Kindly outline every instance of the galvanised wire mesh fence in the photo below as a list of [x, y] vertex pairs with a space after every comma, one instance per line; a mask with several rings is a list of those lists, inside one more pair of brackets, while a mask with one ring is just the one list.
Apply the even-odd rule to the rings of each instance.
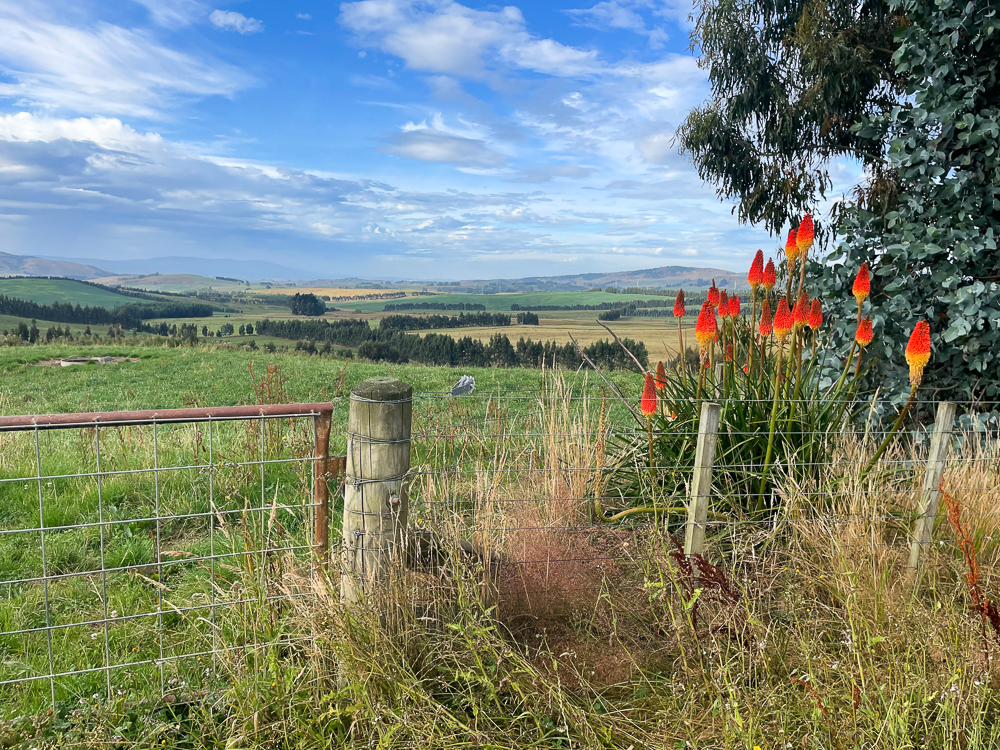
[[[0, 695], [19, 712], [126, 690], [160, 693], [212, 687], [220, 658], [253, 649], [252, 637], [240, 624], [248, 611], [330, 590], [328, 577], [314, 575], [328, 529], [332, 540], [330, 578], [337, 579], [341, 517], [335, 482], [330, 516], [326, 519], [326, 481], [332, 473], [322, 450], [320, 405], [290, 405], [282, 414], [81, 424], [68, 415], [57, 430], [39, 425], [0, 430], [0, 650]], [[482, 592], [508, 621], [537, 627], [548, 618], [592, 616], [610, 589], [635, 591], [637, 607], [656, 593], [651, 574], [683, 545], [697, 466], [698, 424], [677, 424], [666, 409], [655, 430], [633, 417], [637, 399], [621, 399], [604, 383], [555, 374], [535, 390], [414, 394], [409, 469], [404, 480], [408, 505], [405, 556], [412, 590], [431, 603], [454, 594], [454, 575], [480, 577]], [[837, 546], [865, 564], [905, 569], [927, 475], [935, 404], [927, 400], [913, 407], [924, 421], [911, 423], [872, 470], [865, 464], [890, 427], [892, 407], [876, 403], [834, 432], [792, 436], [819, 442], [821, 460], [801, 461], [793, 450], [775, 456], [766, 496], [756, 493], [759, 460], [737, 448], [758, 434], [743, 434], [726, 415], [741, 404], [721, 402], [720, 436], [705, 513], [706, 556], [740, 564], [775, 542]], [[984, 553], [996, 546], [1000, 463], [995, 432], [954, 427], [940, 485], [961, 502], [961, 512]], [[347, 444], [347, 402], [333, 406], [333, 454]], [[955, 550], [941, 510], [933, 544]], [[974, 413], [976, 404], [958, 404], [959, 413]]]
[[317, 478], [321, 483], [332, 404], [287, 404], [273, 406], [0, 418], [0, 695], [5, 712], [22, 713], [124, 693], [167, 694], [175, 690], [196, 691], [214, 683], [219, 655], [250, 647], [240, 629], [241, 613], [274, 599], [314, 595], [309, 566], [317, 541]]

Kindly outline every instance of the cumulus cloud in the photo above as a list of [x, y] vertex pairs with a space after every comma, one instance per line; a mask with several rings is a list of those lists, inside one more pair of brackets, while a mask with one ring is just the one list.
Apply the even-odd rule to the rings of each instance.
[[596, 52], [564, 45], [552, 39], [540, 38], [527, 31], [524, 18], [518, 8], [509, 5], [498, 10], [475, 10], [450, 0], [432, 0], [425, 2], [410, 0], [362, 0], [341, 4], [341, 22], [358, 36], [361, 42], [402, 58], [413, 70], [470, 77], [485, 78], [488, 71], [509, 66], [549, 75], [570, 76], [587, 75], [601, 68]]
[[165, 47], [147, 32], [100, 22], [88, 26], [72, 27], [35, 13], [39, 6], [0, 1], [0, 74], [10, 82], [0, 82], [0, 96], [39, 107], [85, 114], [118, 115], [158, 118], [164, 109], [185, 98], [201, 98], [214, 95], [230, 96], [250, 84], [250, 78], [239, 69], [208, 57], [196, 57]]
[[603, 0], [588, 8], [567, 10], [566, 12], [577, 19], [583, 25], [603, 30], [609, 28], [628, 30], [647, 37], [652, 47], [660, 48], [667, 39], [667, 33], [660, 27], [655, 25], [649, 26], [638, 10], [650, 8], [653, 4], [647, 0]]
[[249, 34], [262, 32], [264, 29], [264, 24], [259, 20], [234, 11], [226, 11], [215, 9], [209, 16], [210, 22], [216, 27], [223, 30], [234, 31], [240, 34]]
[[494, 169], [506, 166], [507, 160], [504, 155], [492, 149], [480, 140], [458, 136], [428, 128], [405, 131], [398, 134], [380, 148], [383, 153], [392, 154], [419, 161], [451, 164], [459, 166], [480, 169]]

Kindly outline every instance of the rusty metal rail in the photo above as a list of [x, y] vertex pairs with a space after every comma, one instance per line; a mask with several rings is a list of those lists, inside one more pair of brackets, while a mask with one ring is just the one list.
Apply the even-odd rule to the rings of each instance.
[[22, 415], [0, 416], [0, 431], [29, 431], [94, 426], [146, 425], [157, 423], [185, 423], [247, 419], [263, 417], [296, 417], [331, 414], [333, 409], [333, 403], [307, 403], [233, 406], [172, 409], [36, 415]]

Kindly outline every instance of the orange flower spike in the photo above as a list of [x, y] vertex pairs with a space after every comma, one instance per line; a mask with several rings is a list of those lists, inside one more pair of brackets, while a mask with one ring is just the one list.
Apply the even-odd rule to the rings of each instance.
[[867, 263], [862, 263], [854, 282], [852, 292], [856, 299], [859, 307], [870, 294], [870, 273]]
[[729, 298], [729, 316], [731, 319], [735, 319], [739, 317], [741, 313], [741, 307], [739, 298], [735, 294]]
[[644, 388], [640, 404], [640, 409], [644, 415], [648, 418], [657, 412], [657, 394], [653, 376], [652, 374], [647, 372], [645, 376]]
[[729, 318], [729, 298], [725, 289], [721, 289], [718, 305], [718, 316], [724, 319]]
[[776, 283], [776, 270], [772, 259], [769, 259], [767, 264], [764, 269], [762, 280], [762, 284], [768, 293], [772, 290]]
[[769, 337], [772, 333], [772, 319], [769, 300], [765, 298], [762, 308], [762, 312], [759, 327], [759, 332], [762, 337]]
[[794, 325], [794, 318], [785, 298], [783, 296], [779, 301], [773, 324], [775, 337], [780, 341], [783, 342], [791, 331]]
[[732, 343], [727, 343], [726, 348], [725, 357], [726, 361], [730, 362], [734, 360], [734, 349]]
[[707, 293], [707, 300], [713, 308], [717, 307], [719, 303], [720, 297], [719, 289], [715, 286], [715, 281], [713, 278], [712, 284]]
[[785, 248], [785, 253], [791, 265], [794, 265], [794, 262], [799, 254], [799, 250], [797, 242], [797, 235], [795, 229], [791, 229], [789, 232]]
[[873, 324], [871, 318], [863, 318], [858, 324], [855, 338], [859, 346], [863, 348], [870, 344], [873, 339]]
[[662, 361], [657, 361], [655, 385], [658, 391], [664, 389], [666, 385], [666, 378], [665, 367]]
[[763, 271], [764, 267], [762, 250], [758, 249], [748, 274], [748, 281], [755, 294], [763, 279]]
[[793, 309], [794, 328], [798, 330], [808, 325], [810, 310], [810, 302], [807, 292], [802, 292]]
[[808, 323], [809, 327], [814, 331], [820, 328], [823, 322], [823, 317], [820, 299], [816, 298], [812, 302]]
[[706, 300], [703, 304], [699, 314], [695, 329], [696, 338], [701, 349], [706, 351], [716, 339], [718, 334], [718, 327], [714, 311], [709, 300]]
[[905, 353], [906, 360], [910, 369], [909, 378], [913, 389], [917, 388], [921, 382], [923, 371], [930, 358], [931, 350], [931, 345], [929, 324], [925, 321], [919, 321], [911, 334]]
[[814, 228], [813, 219], [811, 214], [806, 214], [799, 225], [796, 234], [796, 241], [800, 255], [807, 254], [814, 241]]
[[673, 312], [674, 317], [679, 317], [681, 318], [685, 316], [685, 299], [683, 289], [680, 289], [677, 294], [674, 305]]

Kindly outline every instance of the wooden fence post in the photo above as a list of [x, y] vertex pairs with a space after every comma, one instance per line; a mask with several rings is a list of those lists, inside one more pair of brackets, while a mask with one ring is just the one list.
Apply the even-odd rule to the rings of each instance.
[[392, 562], [405, 560], [404, 539], [408, 510], [408, 493], [403, 481], [409, 469], [412, 408], [412, 387], [394, 378], [381, 377], [366, 380], [352, 389], [350, 397], [342, 540], [344, 566], [341, 581], [341, 599], [347, 603], [357, 602], [372, 594], [379, 583], [387, 577]]
[[937, 411], [920, 500], [918, 505], [919, 513], [915, 522], [908, 566], [908, 573], [911, 577], [918, 568], [925, 548], [931, 544], [934, 524], [937, 515], [939, 498], [939, 489], [948, 453], [957, 405], [950, 402], [940, 402]]
[[719, 404], [706, 401], [702, 403], [692, 483], [692, 489], [685, 532], [684, 552], [688, 555], [703, 552], [708, 511], [711, 500], [712, 475], [721, 415], [721, 408]]

